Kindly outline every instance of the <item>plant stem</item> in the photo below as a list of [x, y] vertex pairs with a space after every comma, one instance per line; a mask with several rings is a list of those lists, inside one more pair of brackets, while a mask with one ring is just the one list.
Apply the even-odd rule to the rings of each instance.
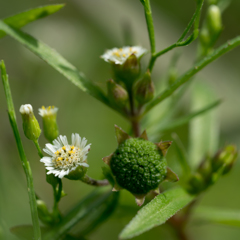
[[217, 49], [210, 55], [206, 57], [195, 65], [190, 70], [186, 72], [176, 80], [174, 84], [172, 85], [158, 96], [146, 106], [145, 110], [141, 116], [142, 117], [150, 110], [155, 106], [164, 100], [171, 95], [181, 86], [188, 81], [196, 74], [206, 66], [218, 58], [236, 47], [240, 45], [240, 36], [237, 37], [229, 41]]
[[87, 175], [86, 175], [80, 180], [83, 182], [90, 185], [95, 186], [104, 186], [109, 185], [109, 181], [107, 179], [101, 180], [96, 180], [92, 178]]
[[133, 131], [135, 137], [139, 137], [140, 135], [140, 126], [139, 122], [138, 117], [139, 114], [135, 112], [135, 106], [134, 102], [133, 87], [131, 86], [129, 87], [128, 88], [129, 99], [130, 105], [131, 117], [130, 119], [132, 127], [132, 131]]
[[151, 9], [150, 0], [145, 0], [143, 3], [145, 14], [146, 21], [148, 30], [149, 38], [150, 39], [151, 51], [152, 55], [154, 55], [156, 50], [155, 43], [155, 38], [153, 22], [152, 13]]
[[29, 162], [27, 160], [23, 147], [18, 129], [16, 120], [16, 116], [12, 99], [11, 92], [4, 62], [2, 60], [1, 65], [2, 79], [8, 107], [8, 113], [11, 126], [13, 131], [17, 146], [20, 157], [27, 181], [28, 193], [30, 205], [34, 234], [34, 239], [37, 240], [41, 240], [41, 232], [39, 223], [38, 219], [38, 215], [37, 208], [35, 192], [33, 184], [33, 179], [31, 170]]
[[38, 140], [34, 141], [33, 141], [35, 146], [36, 146], [38, 153], [39, 157], [42, 158], [43, 158], [43, 154], [39, 144], [38, 141]]

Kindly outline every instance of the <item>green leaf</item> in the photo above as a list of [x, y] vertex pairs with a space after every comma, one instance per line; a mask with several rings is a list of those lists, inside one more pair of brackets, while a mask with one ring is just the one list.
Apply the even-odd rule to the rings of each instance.
[[[50, 15], [58, 11], [64, 7], [66, 5], [62, 4], [55, 4], [53, 5], [49, 5], [40, 7], [23, 12], [16, 15], [5, 18], [3, 21], [10, 26], [17, 29], [21, 28], [29, 23], [45, 17]], [[5, 31], [0, 31], [0, 38], [4, 37], [6, 35]]]
[[235, 210], [231, 209], [225, 209], [206, 207], [197, 207], [193, 214], [193, 219], [198, 223], [213, 223], [230, 226], [239, 227], [240, 227], [240, 209]]
[[[29, 225], [24, 225], [20, 226], [16, 226], [10, 229], [11, 233], [12, 233], [16, 236], [21, 240], [33, 240], [34, 238], [34, 233], [33, 226]], [[41, 226], [41, 231], [43, 235], [47, 230], [47, 228], [42, 228]]]
[[186, 115], [175, 120], [174, 120], [168, 124], [160, 126], [158, 130], [158, 132], [162, 132], [171, 130], [177, 127], [179, 127], [190, 122], [193, 119], [197, 117], [202, 115], [218, 106], [222, 102], [219, 100], [213, 103], [208, 105], [208, 106], [203, 108], [199, 110]]
[[184, 179], [187, 179], [189, 175], [191, 172], [190, 166], [189, 165], [186, 151], [180, 139], [176, 133], [173, 133], [172, 136], [174, 144], [176, 147], [176, 151], [178, 156], [178, 160], [181, 166], [182, 170], [182, 175]]
[[6, 24], [2, 21], [0, 21], [0, 30], [4, 31], [10, 36], [26, 47], [35, 54], [45, 61], [56, 70], [63, 75], [69, 80], [83, 91], [91, 95], [107, 105], [112, 108], [112, 107], [107, 98], [101, 89], [95, 84], [87, 79], [84, 74], [78, 71], [75, 66], [74, 66], [65, 59], [58, 53], [53, 49], [48, 46], [42, 42], [27, 34], [19, 30], [13, 28]]
[[[78, 223], [80, 223], [80, 228], [79, 226], [78, 231], [84, 232], [86, 231], [90, 231], [94, 228], [100, 223], [105, 220], [105, 217], [108, 217], [111, 212], [114, 208], [113, 205], [115, 205], [118, 197], [118, 194], [113, 193], [108, 190], [106, 192], [106, 188], [103, 187], [96, 190], [85, 198], [70, 211], [67, 215], [63, 217], [62, 221], [56, 225], [48, 232], [43, 236], [42, 240], [58, 240], [65, 235]], [[105, 212], [106, 216], [102, 216]], [[111, 206], [111, 209], [108, 207]]]
[[[196, 117], [190, 124], [189, 129], [190, 127], [189, 136], [189, 157], [192, 168], [195, 169], [200, 163], [203, 157], [207, 154], [214, 155], [218, 148], [219, 134], [219, 124], [217, 115], [215, 110], [201, 116]], [[192, 94], [191, 107], [193, 111], [203, 108], [207, 103], [215, 100], [214, 92], [208, 85], [198, 82], [193, 87]]]
[[229, 41], [217, 49], [211, 54], [206, 57], [189, 70], [175, 81], [174, 84], [164, 91], [157, 97], [151, 102], [147, 105], [145, 110], [143, 114], [141, 115], [144, 115], [155, 106], [170, 96], [181, 86], [188, 81], [201, 70], [209, 64], [218, 58], [231, 50], [236, 47], [240, 45], [240, 36], [237, 37]]
[[123, 230], [120, 234], [120, 239], [128, 239], [141, 234], [149, 230], [154, 227], [158, 226], [164, 223], [181, 209], [190, 203], [194, 199], [194, 195], [190, 195], [182, 188], [175, 188], [177, 189], [172, 189], [161, 194], [156, 197], [149, 203], [140, 210], [137, 214], [131, 221]]

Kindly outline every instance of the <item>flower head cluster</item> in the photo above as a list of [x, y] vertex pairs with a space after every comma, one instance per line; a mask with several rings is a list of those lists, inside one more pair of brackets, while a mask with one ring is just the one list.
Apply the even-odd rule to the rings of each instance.
[[144, 203], [145, 197], [151, 190], [159, 192], [158, 191], [159, 184], [164, 181], [178, 181], [178, 177], [167, 165], [165, 157], [166, 153], [172, 142], [168, 141], [157, 143], [153, 143], [149, 141], [145, 130], [139, 138], [132, 138], [118, 126], [115, 126], [117, 140], [118, 142], [118, 147], [115, 152], [103, 159], [104, 162], [109, 165], [112, 172], [115, 183], [113, 191], [117, 191], [122, 189], [126, 189], [134, 195], [137, 203], [140, 207]]
[[53, 174], [57, 177], [62, 178], [66, 175], [75, 170], [78, 166], [86, 167], [90, 167], [87, 163], [87, 155], [90, 149], [90, 144], [86, 145], [87, 143], [86, 137], [82, 139], [77, 133], [72, 135], [72, 145], [69, 144], [66, 136], [61, 135], [53, 141], [53, 144], [46, 144], [46, 148], [42, 150], [51, 156], [49, 157], [43, 157], [40, 161], [44, 163], [48, 171], [47, 174]]
[[135, 46], [131, 47], [129, 46], [125, 46], [127, 47], [119, 48], [114, 48], [110, 50], [108, 50], [100, 57], [103, 59], [107, 62], [116, 64], [117, 65], [123, 65], [126, 61], [132, 54], [139, 58], [147, 52], [147, 50], [139, 46]]

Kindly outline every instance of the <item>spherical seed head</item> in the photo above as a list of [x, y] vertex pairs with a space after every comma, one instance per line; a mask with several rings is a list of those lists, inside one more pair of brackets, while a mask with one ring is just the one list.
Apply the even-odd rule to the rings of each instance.
[[155, 144], [149, 141], [143, 139], [137, 138], [131, 138], [126, 140], [121, 144], [119, 146], [113, 155], [110, 162], [110, 166], [113, 173], [119, 186], [126, 189], [134, 194], [145, 194], [152, 190], [156, 189], [163, 180], [165, 179], [167, 171], [167, 166], [166, 159], [163, 157]]

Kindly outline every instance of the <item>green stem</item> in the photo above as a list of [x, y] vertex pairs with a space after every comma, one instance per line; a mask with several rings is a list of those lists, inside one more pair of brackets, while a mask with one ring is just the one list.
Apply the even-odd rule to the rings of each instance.
[[42, 158], [43, 158], [43, 154], [39, 144], [38, 141], [38, 140], [34, 141], [33, 141], [35, 146], [36, 146], [38, 153], [39, 157]]
[[[200, 15], [203, 3], [204, 0], [200, 0], [197, 5], [196, 11], [195, 12], [193, 16], [188, 25], [181, 36], [176, 43], [175, 43], [159, 52], [158, 53], [152, 52], [152, 55], [149, 63], [148, 68], [151, 73], [152, 70], [154, 65], [157, 58], [171, 50], [177, 47], [185, 46], [189, 44], [196, 39], [197, 35], [196, 36], [193, 34], [197, 34], [195, 32], [198, 28], [199, 27]], [[193, 24], [194, 24], [194, 28], [193, 33], [189, 38], [184, 41], [183, 40], [187, 34], [190, 30]]]
[[151, 51], [152, 55], [154, 55], [156, 50], [155, 43], [155, 39], [154, 28], [152, 14], [150, 2], [150, 0], [145, 0], [143, 4], [144, 6], [145, 15], [148, 31], [150, 42], [151, 47]]
[[16, 120], [16, 116], [12, 99], [11, 92], [4, 62], [2, 60], [1, 65], [2, 79], [8, 107], [8, 113], [11, 126], [13, 131], [17, 146], [20, 157], [27, 181], [28, 193], [30, 205], [34, 234], [34, 239], [37, 240], [41, 240], [41, 232], [39, 223], [38, 219], [38, 215], [37, 208], [35, 192], [33, 184], [33, 179], [31, 170], [29, 162], [27, 160], [23, 147], [18, 129]]
[[155, 106], [164, 100], [171, 95], [181, 86], [188, 81], [196, 74], [206, 66], [218, 58], [236, 47], [240, 45], [240, 36], [237, 37], [229, 41], [225, 44], [220, 47], [216, 50], [210, 55], [206, 57], [201, 61], [197, 63], [197, 64], [184, 74], [177, 79], [174, 84], [169, 87], [168, 89], [163, 92], [156, 98], [147, 105], [145, 110], [143, 114], [140, 116], [142, 117]]
[[107, 179], [101, 180], [96, 180], [92, 178], [87, 175], [86, 175], [80, 180], [83, 182], [90, 185], [95, 186], [104, 186], [109, 185], [109, 183]]

